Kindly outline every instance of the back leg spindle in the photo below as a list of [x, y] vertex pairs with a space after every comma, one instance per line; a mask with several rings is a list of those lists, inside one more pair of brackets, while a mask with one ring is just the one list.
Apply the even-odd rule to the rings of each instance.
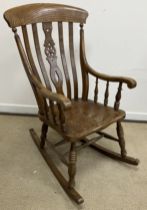
[[41, 138], [40, 146], [43, 150], [44, 147], [47, 134], [48, 129], [48, 125], [44, 123], [43, 122], [42, 128], [41, 135], [40, 139]]
[[120, 121], [118, 121], [117, 124], [117, 133], [119, 141], [119, 143], [121, 150], [121, 154], [122, 158], [125, 158], [127, 154], [125, 147], [125, 142], [123, 128]]
[[71, 188], [75, 186], [75, 181], [76, 167], [76, 158], [77, 160], [76, 153], [76, 143], [71, 143], [70, 151], [69, 156], [69, 163], [68, 170], [69, 178], [68, 187]]

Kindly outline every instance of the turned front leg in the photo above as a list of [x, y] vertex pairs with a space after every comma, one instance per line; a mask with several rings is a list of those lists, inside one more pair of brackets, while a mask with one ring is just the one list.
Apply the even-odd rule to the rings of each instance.
[[74, 187], [75, 183], [76, 166], [76, 158], [77, 160], [76, 154], [76, 150], [75, 146], [76, 148], [76, 143], [71, 143], [70, 151], [69, 156], [69, 164], [68, 168], [69, 180], [68, 184], [69, 188], [70, 188]]
[[44, 147], [47, 134], [48, 129], [48, 125], [44, 123], [43, 122], [42, 128], [41, 135], [40, 139], [41, 137], [40, 147], [43, 148]]
[[127, 153], [125, 147], [125, 142], [123, 128], [121, 124], [121, 122], [117, 122], [117, 132], [119, 140], [119, 144], [121, 149], [121, 155], [124, 159], [126, 157]]

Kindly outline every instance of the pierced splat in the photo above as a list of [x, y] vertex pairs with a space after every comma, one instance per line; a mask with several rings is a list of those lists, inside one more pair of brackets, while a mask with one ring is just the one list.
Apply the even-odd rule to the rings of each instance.
[[44, 44], [45, 50], [46, 58], [50, 65], [50, 73], [51, 79], [58, 93], [59, 93], [63, 94], [63, 90], [62, 87], [63, 83], [63, 79], [62, 74], [57, 64], [57, 58], [56, 53], [55, 44], [52, 38], [52, 22], [47, 22], [49, 23], [43, 23], [43, 30], [45, 34], [45, 40]]

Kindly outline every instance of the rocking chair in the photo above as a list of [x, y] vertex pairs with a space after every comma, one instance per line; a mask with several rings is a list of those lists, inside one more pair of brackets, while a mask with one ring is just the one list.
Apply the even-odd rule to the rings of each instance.
[[[42, 123], [42, 129], [40, 139], [33, 129], [30, 129], [30, 133], [34, 141], [45, 160], [62, 187], [65, 191], [76, 203], [80, 204], [84, 202], [83, 198], [74, 188], [75, 184], [76, 166], [76, 161], [77, 151], [89, 146], [101, 153], [114, 159], [134, 165], [138, 165], [140, 160], [127, 156], [123, 131], [121, 123], [125, 117], [125, 112], [119, 109], [122, 86], [125, 83], [130, 89], [136, 87], [136, 81], [130, 78], [124, 77], [116, 77], [103, 74], [96, 71], [90, 67], [87, 61], [85, 53], [84, 36], [84, 25], [88, 16], [88, 12], [82, 9], [74, 7], [59, 4], [37, 3], [17, 7], [10, 9], [4, 13], [5, 20], [12, 29], [23, 65], [34, 93], [39, 109], [38, 115]], [[64, 155], [58, 154], [59, 158], [68, 168], [69, 180], [67, 181], [56, 166], [47, 151], [47, 146], [51, 146], [56, 152], [61, 145], [66, 143], [70, 143], [70, 151], [65, 153], [68, 155], [68, 162]], [[82, 80], [82, 95], [79, 94], [79, 77], [77, 74], [77, 69], [74, 46], [74, 29], [75, 23], [80, 23], [80, 61]], [[97, 144], [96, 141], [102, 138], [113, 140], [119, 144], [120, 148], [120, 154], [111, 151]], [[62, 64], [60, 69], [57, 63], [57, 53], [52, 35], [52, 31], [53, 27], [56, 22], [58, 27], [59, 49]], [[63, 140], [55, 144], [51, 144], [47, 139], [47, 132], [49, 126], [58, 132], [62, 136]], [[109, 83], [118, 83], [118, 89], [116, 92], [114, 107], [108, 106], [109, 90]], [[67, 61], [67, 57], [65, 50], [63, 30], [66, 24], [68, 27], [70, 66]], [[45, 38], [44, 45], [44, 49], [47, 62], [45, 64], [41, 48], [38, 30], [38, 25], [42, 26]], [[106, 82], [106, 88], [104, 92], [104, 103], [98, 102], [99, 85], [99, 81]], [[94, 90], [94, 96], [93, 100], [89, 100], [89, 82], [90, 75], [95, 78], [96, 83]], [[116, 123], [117, 137], [116, 138], [102, 130], [106, 128], [113, 123]], [[29, 24], [32, 28], [32, 34], [37, 57], [34, 60], [29, 34]], [[17, 27], [21, 27], [24, 42], [22, 43]], [[89, 140], [87, 136], [94, 133], [98, 136]], [[49, 71], [45, 70], [49, 67]], [[38, 58], [38, 65], [36, 62]]]

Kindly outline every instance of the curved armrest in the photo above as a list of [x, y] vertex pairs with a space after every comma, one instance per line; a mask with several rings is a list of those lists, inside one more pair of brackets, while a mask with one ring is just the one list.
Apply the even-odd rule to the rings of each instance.
[[37, 78], [33, 75], [31, 75], [31, 79], [34, 85], [37, 86], [38, 90], [39, 89], [40, 94], [46, 98], [51, 99], [49, 100], [55, 101], [60, 104], [63, 108], [63, 109], [67, 109], [71, 107], [71, 103], [70, 99], [69, 99], [63, 95], [62, 94], [54, 93], [50, 91], [39, 82]]
[[101, 73], [97, 72], [89, 66], [89, 65], [86, 58], [84, 37], [84, 32], [83, 27], [81, 27], [80, 34], [80, 56], [81, 64], [83, 68], [86, 72], [91, 74], [96, 77], [106, 81], [117, 82], [126, 83], [128, 87], [128, 88], [132, 88], [136, 87], [137, 84], [135, 80], [131, 78], [123, 77], [118, 77], [106, 75]]
[[68, 98], [61, 94], [55, 93], [52, 92], [47, 89], [48, 88], [42, 87], [40, 90], [40, 92], [44, 97], [49, 99], [53, 101], [55, 101], [60, 104], [61, 104], [64, 109], [67, 109], [71, 107], [71, 102]]
[[132, 89], [130, 88], [135, 88], [137, 84], [137, 83], [134, 79], [127, 77], [112, 76], [104, 74], [97, 72], [94, 70], [88, 65], [85, 67], [87, 67], [87, 71], [94, 76], [106, 81], [117, 82], [119, 82], [126, 83], [128, 87], [128, 88]]

